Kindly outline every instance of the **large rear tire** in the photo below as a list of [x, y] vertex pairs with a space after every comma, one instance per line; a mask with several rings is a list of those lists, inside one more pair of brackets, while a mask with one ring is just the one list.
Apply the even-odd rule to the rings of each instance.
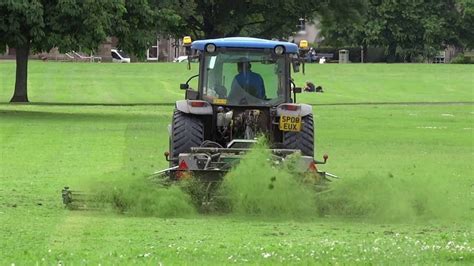
[[314, 129], [313, 116], [314, 115], [310, 114], [302, 118], [302, 128], [300, 132], [295, 132], [287, 131], [283, 132], [283, 146], [287, 149], [297, 149], [302, 151], [302, 155], [314, 157]]
[[182, 111], [175, 110], [173, 115], [171, 136], [170, 139], [170, 167], [176, 166], [178, 164], [177, 160], [180, 153], [186, 153], [191, 151], [191, 147], [199, 147], [204, 139], [204, 126], [202, 121], [198, 117], [180, 112]]

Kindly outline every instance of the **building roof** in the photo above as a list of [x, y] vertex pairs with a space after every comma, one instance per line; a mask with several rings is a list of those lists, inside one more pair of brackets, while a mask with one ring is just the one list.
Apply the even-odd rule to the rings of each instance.
[[266, 48], [273, 49], [275, 46], [280, 45], [284, 46], [287, 53], [298, 53], [298, 47], [296, 44], [287, 42], [279, 41], [275, 41], [263, 39], [246, 37], [230, 37], [228, 38], [211, 39], [194, 41], [191, 47], [198, 50], [203, 51], [206, 45], [210, 43], [214, 44], [218, 47], [239, 48], [258, 48], [264, 49]]

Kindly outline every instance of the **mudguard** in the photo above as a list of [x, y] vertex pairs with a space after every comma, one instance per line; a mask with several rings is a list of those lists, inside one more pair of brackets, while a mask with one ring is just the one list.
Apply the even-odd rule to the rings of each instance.
[[[176, 101], [176, 109], [184, 113], [199, 115], [212, 115], [213, 112], [211, 104], [205, 101], [199, 100], [178, 100], [180, 101]], [[196, 107], [192, 106], [192, 102], [193, 103], [201, 104], [203, 106]]]
[[[312, 114], [312, 106], [307, 104], [298, 104], [288, 103], [284, 103], [277, 106], [277, 116], [283, 116], [281, 115], [290, 116], [299, 116], [303, 117]], [[293, 106], [296, 106], [296, 110], [291, 110], [295, 107]], [[291, 106], [293, 108], [287, 108], [287, 106]]]

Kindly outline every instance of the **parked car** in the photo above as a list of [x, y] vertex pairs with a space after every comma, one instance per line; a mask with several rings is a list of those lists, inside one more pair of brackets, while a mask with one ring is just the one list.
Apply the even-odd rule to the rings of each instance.
[[180, 56], [176, 58], [172, 61], [175, 62], [179, 62], [177, 63], [186, 62], [188, 61], [188, 56]]
[[125, 52], [121, 51], [123, 50], [111, 49], [112, 62], [119, 63], [130, 63], [131, 61], [129, 55], [128, 56]]

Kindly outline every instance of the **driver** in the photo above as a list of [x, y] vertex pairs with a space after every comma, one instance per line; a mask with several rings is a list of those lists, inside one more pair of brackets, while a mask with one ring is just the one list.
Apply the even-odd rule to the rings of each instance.
[[260, 75], [256, 73], [251, 71], [251, 64], [246, 58], [237, 63], [237, 68], [239, 73], [235, 76], [231, 86], [231, 91], [228, 98], [233, 98], [238, 91], [242, 90], [246, 92], [254, 97], [261, 99], [265, 99], [266, 97], [264, 83], [263, 79]]

